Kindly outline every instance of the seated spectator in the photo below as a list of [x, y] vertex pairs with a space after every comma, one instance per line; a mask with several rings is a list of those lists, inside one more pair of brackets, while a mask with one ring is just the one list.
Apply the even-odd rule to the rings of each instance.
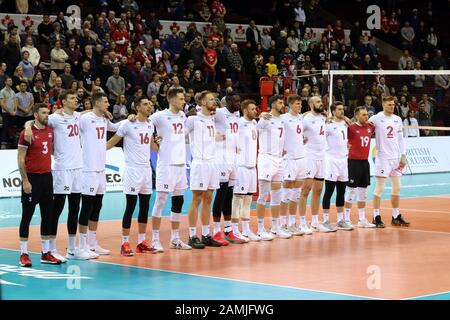
[[199, 69], [194, 72], [194, 76], [191, 82], [191, 87], [195, 90], [193, 91], [197, 93], [207, 89], [207, 85], [203, 78], [202, 73]]

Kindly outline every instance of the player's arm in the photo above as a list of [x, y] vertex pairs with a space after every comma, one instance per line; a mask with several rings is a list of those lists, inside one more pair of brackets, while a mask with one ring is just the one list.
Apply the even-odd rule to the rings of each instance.
[[28, 147], [19, 145], [18, 148], [18, 165], [22, 180], [22, 185], [25, 193], [30, 194], [32, 190], [32, 187], [30, 182], [29, 182], [25, 166], [25, 158], [27, 150]]
[[109, 150], [119, 143], [122, 139], [122, 137], [116, 134], [108, 140], [107, 143], [106, 149]]
[[153, 150], [158, 151], [160, 146], [160, 141], [161, 143], [162, 138], [156, 135], [157, 136], [152, 136], [150, 147], [152, 151]]
[[398, 131], [398, 138], [399, 150], [401, 154], [401, 160], [400, 158], [399, 168], [404, 168], [406, 165], [406, 149], [405, 140], [403, 136], [403, 126], [401, 125]]
[[347, 124], [349, 126], [353, 124], [352, 120], [345, 116], [344, 115], [344, 120]]

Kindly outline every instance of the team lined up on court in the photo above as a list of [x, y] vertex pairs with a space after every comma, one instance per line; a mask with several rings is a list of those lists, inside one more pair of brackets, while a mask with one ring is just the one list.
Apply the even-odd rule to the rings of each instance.
[[[46, 105], [37, 104], [34, 109], [35, 120], [27, 124], [19, 139], [18, 162], [23, 182], [22, 195], [22, 218], [20, 226], [20, 266], [31, 266], [28, 250], [29, 225], [37, 203], [41, 211], [42, 263], [59, 264], [70, 259], [87, 260], [110, 254], [110, 250], [100, 247], [96, 235], [106, 182], [105, 173], [106, 151], [123, 139], [125, 166], [123, 177], [123, 191], [126, 197], [126, 207], [122, 222], [122, 244], [119, 252], [125, 257], [139, 253], [156, 253], [165, 251], [159, 235], [163, 209], [171, 194], [171, 235], [169, 245], [171, 249], [187, 250], [247, 243], [251, 241], [269, 241], [275, 238], [283, 239], [320, 232], [351, 231], [354, 227], [350, 217], [351, 206], [357, 200], [360, 228], [384, 227], [379, 211], [387, 176], [391, 178], [392, 226], [408, 226], [399, 211], [401, 173], [406, 164], [405, 146], [401, 119], [394, 114], [394, 98], [383, 98], [383, 111], [368, 119], [367, 109], [360, 107], [355, 110], [355, 123], [344, 117], [344, 105], [337, 101], [331, 106], [332, 118], [325, 117], [323, 103], [320, 97], [309, 98], [310, 112], [301, 115], [301, 97], [288, 96], [288, 111], [283, 114], [285, 108], [282, 96], [275, 95], [269, 99], [270, 112], [259, 115], [255, 101], [241, 100], [237, 93], [226, 97], [226, 107], [217, 109], [214, 95], [207, 90], [198, 94], [199, 109], [197, 115], [186, 118], [183, 109], [185, 105], [183, 88], [171, 88], [167, 95], [170, 108], [152, 114], [153, 106], [146, 97], [135, 100], [137, 115], [115, 124], [108, 120], [108, 97], [102, 93], [93, 96], [94, 110], [81, 113], [76, 112], [76, 93], [68, 90], [62, 94], [62, 111], [50, 115]], [[188, 211], [189, 237], [187, 244], [181, 240], [179, 229], [186, 185], [186, 139], [189, 140], [192, 157], [189, 186], [193, 195]], [[376, 133], [377, 158], [375, 164], [376, 185], [373, 198], [373, 221], [369, 223], [365, 210], [370, 174], [368, 159], [371, 137]], [[58, 253], [56, 246], [58, 221], [68, 197], [68, 246], [65, 256]], [[150, 200], [153, 188], [150, 161], [150, 147], [158, 152], [156, 171], [156, 197], [152, 212], [152, 240], [146, 239]], [[138, 242], [133, 250], [129, 239], [132, 217], [139, 199]], [[258, 188], [257, 211], [257, 231], [250, 228], [251, 201]], [[330, 223], [330, 200], [336, 188], [337, 224]], [[267, 230], [263, 216], [270, 195], [271, 226]], [[309, 226], [306, 219], [306, 201], [310, 193], [312, 220]], [[319, 209], [323, 184], [326, 190], [322, 199], [323, 219], [319, 221]], [[197, 224], [200, 206], [201, 234], [199, 238]], [[210, 230], [211, 208], [213, 213], [214, 229]], [[107, 142], [107, 131], [116, 132]], [[50, 166], [52, 151], [54, 156], [53, 171]], [[77, 228], [80, 240], [76, 245]], [[223, 214], [223, 233], [220, 221]]]

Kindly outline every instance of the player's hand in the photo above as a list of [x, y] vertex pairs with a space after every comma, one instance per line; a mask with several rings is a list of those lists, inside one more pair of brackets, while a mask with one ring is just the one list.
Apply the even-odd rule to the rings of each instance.
[[282, 155], [283, 156], [287, 154], [287, 150], [284, 150], [283, 148]]
[[349, 150], [352, 146], [350, 143], [347, 143], [347, 147]]
[[132, 115], [129, 115], [127, 119], [132, 122], [135, 122], [137, 117], [135, 114], [130, 114]]
[[347, 125], [351, 126], [350, 125], [354, 123], [348, 118], [349, 117], [344, 116], [344, 120], [347, 124]]
[[154, 138], [154, 142], [158, 145], [160, 145], [160, 144], [163, 139], [161, 136], [157, 136], [157, 134]]
[[25, 127], [24, 137], [25, 141], [26, 141], [30, 144], [32, 144], [33, 135], [32, 132], [32, 127], [30, 126], [26, 126], [28, 127]]
[[32, 190], [32, 186], [30, 182], [28, 181], [24, 181], [23, 184], [23, 189], [26, 194], [31, 194]]
[[327, 124], [331, 123], [332, 122], [332, 118], [331, 117], [327, 117], [325, 121]]
[[264, 120], [268, 120], [271, 119], [272, 115], [270, 113], [266, 112], [262, 112], [260, 115], [260, 117], [264, 119]]
[[307, 144], [308, 140], [308, 138], [306, 137], [304, 137], [303, 142], [303, 144]]
[[112, 116], [111, 112], [107, 111], [104, 113], [105, 116], [108, 120], [112, 120], [113, 118], [113, 114]]
[[225, 134], [217, 133], [216, 132], [215, 140], [218, 141], [224, 141], [226, 138]]
[[63, 109], [61, 108], [62, 109], [57, 109], [57, 111], [53, 112], [56, 114], [61, 116], [65, 115], [63, 113]]
[[402, 156], [399, 164], [399, 169], [401, 169], [401, 170], [405, 168], [406, 166], [406, 157], [404, 156]]

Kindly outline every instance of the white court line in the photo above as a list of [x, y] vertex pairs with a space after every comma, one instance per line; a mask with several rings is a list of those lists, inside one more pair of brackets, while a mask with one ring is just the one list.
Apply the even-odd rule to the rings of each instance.
[[450, 291], [443, 291], [445, 292], [441, 292], [430, 294], [418, 296], [415, 296], [403, 299], [404, 300], [408, 300], [422, 298], [429, 297], [442, 294], [450, 293]]
[[408, 227], [386, 227], [386, 229], [404, 231], [414, 232], [431, 233], [445, 235], [446, 235], [450, 236], [450, 232], [440, 231], [423, 230], [417, 229], [411, 229]]
[[[424, 212], [435, 213], [442, 213], [449, 214], [450, 212], [450, 211], [441, 211], [429, 210], [417, 209], [401, 208], [401, 210], [408, 211]], [[380, 207], [380, 209], [386, 210], [390, 210], [392, 208], [388, 207]], [[368, 208], [366, 205], [366, 208], [373, 209], [373, 207], [369, 206]]]
[[[114, 265], [123, 267], [127, 267], [141, 269], [154, 271], [158, 271], [168, 273], [172, 273], [190, 276], [195, 276], [214, 279], [218, 280], [222, 280], [252, 284], [267, 286], [278, 287], [290, 289], [301, 290], [307, 291], [315, 293], [321, 293], [337, 295], [349, 296], [357, 298], [361, 298], [379, 300], [384, 300], [386, 299], [379, 298], [360, 295], [356, 295], [344, 293], [319, 290], [303, 288], [289, 286], [283, 285], [278, 285], [259, 282], [253, 281], [243, 280], [228, 278], [190, 273], [175, 271], [137, 266], [115, 263], [111, 262], [107, 262], [95, 260], [89, 260], [89, 262], [104, 264]], [[12, 251], [21, 251], [16, 249], [0, 248], [5, 250]], [[34, 253], [39, 254], [39, 253], [28, 251]]]
[[[411, 188], [426, 187], [441, 186], [450, 185], [450, 183], [448, 182], [445, 182], [441, 183], [437, 183], [425, 184], [407, 185], [402, 185], [401, 188]], [[385, 189], [392, 189], [392, 187], [388, 186], [390, 187], [385, 187]]]

